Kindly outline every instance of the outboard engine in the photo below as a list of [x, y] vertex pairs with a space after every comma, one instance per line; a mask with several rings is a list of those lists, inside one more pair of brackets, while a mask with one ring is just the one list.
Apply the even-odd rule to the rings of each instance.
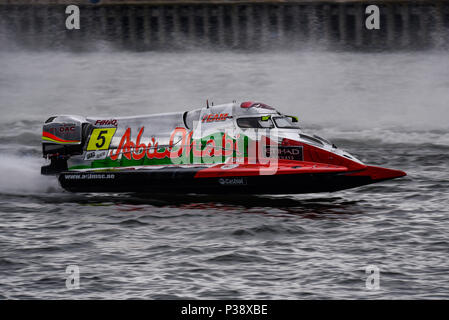
[[67, 161], [70, 156], [84, 153], [83, 152], [84, 144], [92, 129], [92, 125], [86, 121], [85, 117], [73, 116], [53, 116], [48, 119], [43, 126], [42, 141], [42, 145], [43, 157], [52, 161], [49, 165], [41, 167], [41, 174], [46, 175], [54, 175], [67, 170]]

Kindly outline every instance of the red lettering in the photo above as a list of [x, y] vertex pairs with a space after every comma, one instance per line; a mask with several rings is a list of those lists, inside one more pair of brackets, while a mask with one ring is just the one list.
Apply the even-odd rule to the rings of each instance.
[[[110, 158], [113, 160], [117, 160], [119, 155], [123, 152], [122, 151], [127, 150], [125, 149], [126, 147], [129, 151], [129, 144], [133, 142], [130, 142], [131, 130], [130, 128], [127, 128], [123, 136], [122, 137], [118, 147], [115, 153], [112, 151], [111, 152]], [[130, 154], [127, 155], [127, 157], [125, 153], [125, 157], [128, 159], [130, 159]]]
[[154, 158], [158, 159], [162, 159], [168, 156], [166, 155], [169, 155], [169, 152], [167, 148], [165, 147], [164, 146], [164, 151], [161, 152], [160, 153], [158, 149], [155, 149]]
[[141, 137], [143, 133], [144, 129], [144, 127], [142, 127], [139, 132], [137, 137], [135, 147], [132, 155], [135, 160], [139, 160], [143, 158], [145, 156], [146, 150], [146, 145], [142, 143], [142, 144], [140, 143]]
[[158, 142], [157, 143], [154, 137], [153, 137], [151, 143], [150, 141], [147, 147], [147, 151], [146, 154], [149, 159], [155, 158], [156, 159], [161, 159], [165, 157], [169, 154], [169, 152], [166, 147], [165, 149], [164, 147], [164, 151], [160, 152], [159, 153]]
[[221, 121], [225, 121], [228, 117], [228, 113], [222, 114], [224, 113], [219, 113], [221, 114], [214, 114], [204, 115], [202, 119], [202, 122], [208, 122]]
[[110, 125], [117, 126], [118, 122], [116, 119], [112, 119], [108, 120], [96, 120], [95, 125], [101, 125], [99, 126], [106, 125]]

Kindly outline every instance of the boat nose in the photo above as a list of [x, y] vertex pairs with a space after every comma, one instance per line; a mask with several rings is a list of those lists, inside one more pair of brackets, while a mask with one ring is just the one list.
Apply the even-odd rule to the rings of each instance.
[[402, 177], [407, 175], [404, 171], [392, 169], [385, 168], [373, 166], [367, 166], [367, 167], [364, 171], [363, 170], [364, 174], [368, 175], [374, 180], [385, 180], [397, 178]]

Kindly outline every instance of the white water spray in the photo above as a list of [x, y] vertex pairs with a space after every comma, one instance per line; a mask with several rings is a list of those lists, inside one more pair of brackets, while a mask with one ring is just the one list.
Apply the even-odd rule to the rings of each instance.
[[40, 173], [40, 168], [43, 163], [42, 160], [34, 157], [21, 157], [17, 155], [8, 155], [0, 154], [0, 174], [1, 178], [0, 183], [0, 193], [9, 194], [26, 194], [47, 193], [61, 190], [54, 176], [42, 176]]

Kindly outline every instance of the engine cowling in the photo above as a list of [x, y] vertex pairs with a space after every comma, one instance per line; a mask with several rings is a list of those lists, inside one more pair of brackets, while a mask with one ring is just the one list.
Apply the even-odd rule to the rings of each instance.
[[82, 154], [85, 142], [90, 133], [92, 126], [85, 118], [77, 116], [52, 116], [44, 123], [42, 135], [42, 147], [43, 157], [51, 161], [50, 165], [44, 166], [41, 169], [41, 173], [45, 175], [52, 175], [67, 170], [67, 159], [73, 155]]

